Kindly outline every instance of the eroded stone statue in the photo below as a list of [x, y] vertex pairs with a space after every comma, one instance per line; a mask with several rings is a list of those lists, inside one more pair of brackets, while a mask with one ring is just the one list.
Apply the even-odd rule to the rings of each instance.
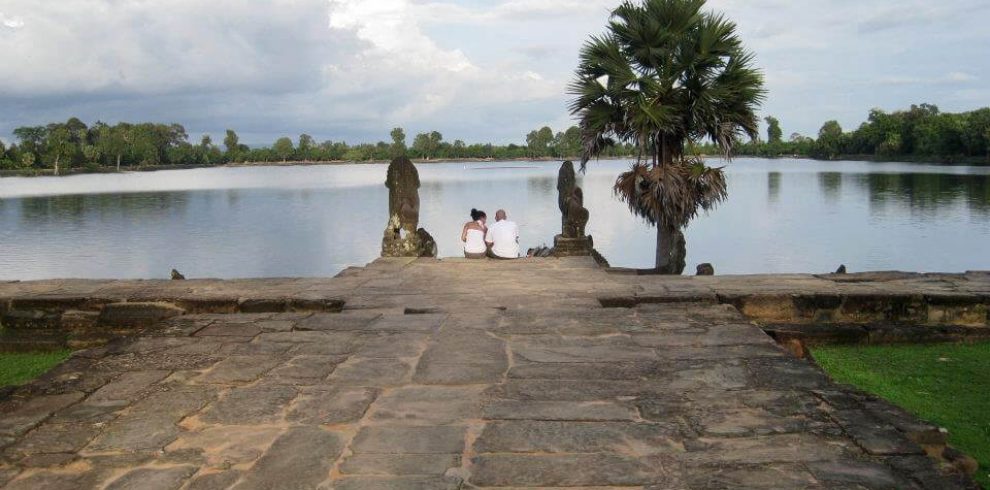
[[583, 205], [583, 191], [577, 185], [575, 170], [572, 161], [565, 161], [559, 170], [557, 187], [558, 193], [558, 205], [562, 215], [562, 227], [561, 234], [555, 237], [555, 255], [560, 256], [590, 255], [593, 248], [592, 238], [584, 233], [591, 213]]
[[437, 257], [437, 248], [434, 239], [423, 229], [418, 227], [420, 201], [418, 193], [420, 182], [417, 169], [407, 157], [398, 157], [391, 162], [388, 168], [385, 185], [389, 190], [389, 220], [383, 236], [382, 249], [382, 257]]

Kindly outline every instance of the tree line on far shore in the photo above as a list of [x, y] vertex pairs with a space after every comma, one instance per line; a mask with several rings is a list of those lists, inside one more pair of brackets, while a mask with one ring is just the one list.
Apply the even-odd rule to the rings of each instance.
[[[23, 127], [13, 130], [17, 141], [7, 146], [0, 140], [0, 170], [19, 170], [58, 173], [67, 169], [103, 170], [172, 165], [187, 166], [250, 162], [327, 161], [380, 161], [390, 159], [400, 154], [419, 159], [469, 159], [577, 158], [582, 154], [580, 130], [576, 125], [558, 133], [545, 126], [527, 133], [524, 144], [466, 144], [463, 140], [445, 141], [441, 133], [434, 131], [417, 134], [408, 146], [403, 128], [393, 128], [388, 141], [350, 145], [342, 141], [317, 141], [308, 134], [277, 139], [271, 146], [251, 148], [241, 143], [236, 132], [228, 129], [219, 145], [207, 133], [197, 142], [190, 142], [185, 128], [181, 124], [136, 123], [123, 122], [113, 125], [97, 121], [91, 127], [74, 117], [63, 123]], [[797, 156], [828, 160], [844, 157], [898, 160], [924, 160], [948, 163], [990, 161], [990, 107], [962, 113], [944, 113], [932, 104], [920, 104], [903, 111], [885, 112], [875, 108], [857, 130], [845, 132], [837, 121], [826, 121], [815, 138], [794, 133], [785, 141], [779, 119], [766, 117], [766, 137], [734, 145], [734, 155], [768, 157]], [[625, 144], [610, 149], [602, 156], [634, 156], [633, 145]], [[715, 155], [720, 152], [711, 144], [695, 144], [693, 153]]]
[[[854, 131], [846, 132], [837, 121], [827, 121], [821, 128], [816, 138], [794, 133], [785, 141], [779, 120], [773, 117], [766, 117], [766, 140], [761, 138], [735, 146], [736, 155], [765, 157], [800, 156], [825, 160], [832, 160], [845, 157], [858, 158], [866, 157], [881, 160], [929, 161], [946, 163], [963, 162], [990, 162], [990, 107], [962, 113], [941, 112], [937, 106], [930, 104], [912, 105], [908, 110], [891, 112], [875, 109], [870, 112], [868, 119]], [[708, 145], [700, 145], [695, 150], [701, 153], [715, 152], [715, 147]]]
[[[0, 170], [16, 170], [60, 173], [72, 168], [93, 171], [174, 165], [179, 166], [214, 165], [249, 162], [277, 162], [380, 161], [403, 155], [420, 159], [482, 159], [565, 158], [580, 155], [580, 131], [576, 126], [555, 133], [549, 126], [534, 130], [527, 135], [525, 145], [466, 144], [463, 140], [445, 141], [441, 133], [436, 131], [417, 134], [408, 146], [403, 128], [394, 128], [390, 134], [391, 141], [350, 145], [342, 141], [316, 141], [310, 134], [302, 134], [296, 139], [281, 136], [269, 147], [249, 147], [243, 144], [234, 130], [227, 129], [220, 145], [215, 143], [209, 134], [202, 135], [198, 142], [190, 142], [186, 129], [181, 124], [133, 123], [122, 122], [114, 125], [96, 121], [91, 127], [74, 117], [63, 123], [15, 128], [14, 135], [17, 141], [6, 147], [0, 140]], [[632, 154], [631, 145], [614, 149], [614, 157]]]

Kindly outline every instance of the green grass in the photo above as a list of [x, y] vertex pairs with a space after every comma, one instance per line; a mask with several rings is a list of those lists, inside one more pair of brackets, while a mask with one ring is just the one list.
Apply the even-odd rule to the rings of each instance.
[[22, 384], [42, 374], [67, 358], [72, 353], [68, 349], [54, 352], [28, 353], [0, 353], [0, 387]]
[[902, 407], [923, 419], [948, 429], [951, 444], [979, 461], [980, 467], [975, 478], [986, 488], [990, 488], [990, 342], [973, 344], [906, 345], [902, 346], [832, 346], [813, 349], [814, 358], [837, 382], [850, 384], [879, 396]]

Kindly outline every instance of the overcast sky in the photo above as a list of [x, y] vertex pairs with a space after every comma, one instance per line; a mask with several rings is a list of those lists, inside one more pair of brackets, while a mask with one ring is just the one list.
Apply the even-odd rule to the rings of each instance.
[[[13, 128], [79, 117], [84, 120], [177, 122], [184, 124], [192, 139], [209, 132], [216, 141], [226, 127], [236, 129], [247, 144], [267, 144], [280, 136], [308, 133], [320, 140], [375, 141], [387, 139], [390, 127], [403, 126], [409, 135], [437, 128], [447, 140], [462, 139], [469, 142], [522, 142], [527, 131], [546, 124], [560, 131], [570, 125], [565, 88], [575, 67], [579, 47], [590, 34], [601, 32], [616, 0], [57, 0], [0, 0], [0, 136], [7, 141]], [[709, 0], [710, 8], [723, 11], [738, 23], [743, 39], [765, 72], [770, 96], [762, 113], [778, 116], [786, 133], [815, 134], [823, 121], [836, 118], [848, 130], [859, 124], [873, 106], [891, 110], [927, 101], [952, 112], [990, 105], [990, 1], [970, 0]]]

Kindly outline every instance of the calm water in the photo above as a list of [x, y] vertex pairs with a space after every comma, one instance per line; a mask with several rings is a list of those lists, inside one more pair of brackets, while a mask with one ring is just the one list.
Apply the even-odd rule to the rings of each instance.
[[[0, 280], [64, 277], [119, 278], [163, 278], [173, 266], [190, 277], [330, 276], [350, 265], [362, 265], [377, 257], [387, 212], [386, 165], [226, 168], [52, 178], [0, 178]], [[844, 262], [851, 271], [898, 269], [926, 271], [959, 271], [990, 268], [990, 167], [739, 159], [728, 165], [730, 199], [715, 211], [694, 221], [687, 231], [689, 272], [699, 262], [713, 262], [718, 273], [827, 272]], [[523, 248], [551, 243], [561, 224], [556, 204], [556, 164], [511, 162], [502, 164], [421, 164], [421, 224], [438, 240], [441, 256], [460, 255], [459, 231], [472, 206], [493, 213], [501, 206], [521, 225]], [[616, 266], [649, 267], [654, 261], [655, 232], [612, 196], [611, 183], [629, 162], [593, 162], [582, 181], [591, 218], [588, 228], [599, 250]]]

